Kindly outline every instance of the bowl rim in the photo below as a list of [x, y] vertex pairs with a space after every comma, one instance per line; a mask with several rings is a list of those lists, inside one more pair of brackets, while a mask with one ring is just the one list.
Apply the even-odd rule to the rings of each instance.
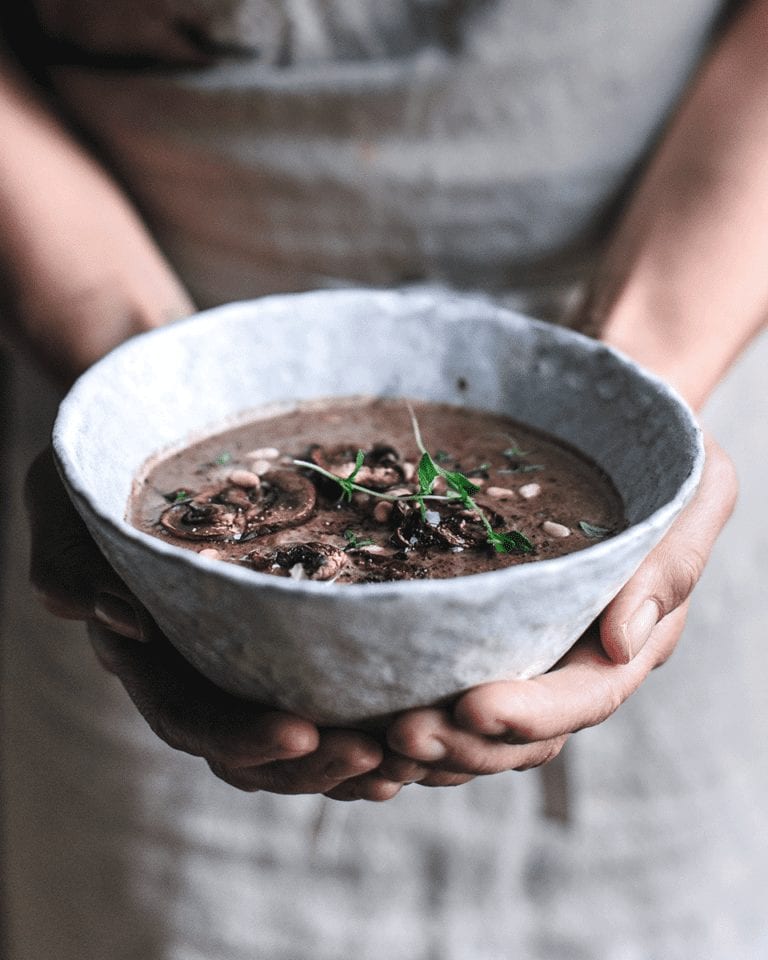
[[[405, 594], [412, 598], [431, 596], [448, 598], [455, 590], [455, 583], [471, 581], [476, 593], [517, 581], [524, 585], [528, 579], [555, 578], [581, 562], [585, 553], [596, 559], [623, 553], [627, 543], [664, 528], [691, 499], [700, 481], [705, 456], [703, 433], [689, 405], [672, 386], [621, 351], [572, 329], [536, 319], [497, 305], [485, 297], [473, 297], [449, 292], [380, 290], [373, 288], [349, 288], [341, 290], [324, 290], [279, 294], [236, 301], [200, 311], [168, 325], [131, 337], [95, 363], [79, 377], [61, 403], [53, 426], [52, 441], [55, 463], [63, 483], [79, 512], [94, 518], [115, 536], [129, 541], [142, 553], [159, 555], [173, 563], [205, 573], [215, 571], [226, 580], [261, 588], [268, 593], [333, 597], [352, 595], [389, 599]], [[338, 300], [359, 298], [361, 294], [392, 296], [435, 304], [449, 300], [462, 300], [493, 308], [496, 318], [521, 320], [541, 331], [573, 339], [592, 351], [608, 355], [678, 408], [692, 429], [695, 451], [691, 468], [674, 495], [647, 517], [611, 537], [566, 555], [458, 577], [348, 584], [283, 578], [201, 556], [195, 551], [171, 544], [137, 529], [123, 517], [116, 518], [94, 503], [76, 458], [69, 454], [67, 439], [86, 406], [79, 398], [115, 362], [155, 340], [182, 336], [186, 325], [221, 323], [227, 314], [285, 299], [326, 297]]]

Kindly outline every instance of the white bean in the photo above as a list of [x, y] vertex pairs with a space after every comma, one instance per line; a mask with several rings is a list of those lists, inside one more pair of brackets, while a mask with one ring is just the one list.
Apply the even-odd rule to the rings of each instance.
[[494, 486], [486, 488], [485, 492], [488, 496], [494, 499], [507, 499], [515, 497], [515, 493], [512, 489]]
[[538, 496], [541, 492], [541, 486], [537, 483], [529, 483], [520, 487], [518, 491], [521, 496], [526, 499], [530, 499]]
[[259, 488], [261, 481], [259, 475], [254, 472], [242, 469], [233, 470], [229, 477], [230, 482], [238, 486], [245, 488]]
[[556, 538], [563, 538], [567, 537], [571, 534], [571, 530], [565, 525], [552, 521], [545, 521], [542, 525], [542, 530], [549, 535]]

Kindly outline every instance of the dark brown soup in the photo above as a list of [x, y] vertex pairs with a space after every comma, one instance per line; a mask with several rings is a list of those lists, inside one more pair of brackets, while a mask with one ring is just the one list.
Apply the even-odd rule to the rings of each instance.
[[[477, 573], [575, 552], [614, 534], [625, 526], [621, 500], [611, 481], [600, 468], [573, 448], [504, 416], [445, 404], [411, 403], [428, 456], [419, 447], [407, 400], [354, 397], [301, 403], [286, 412], [272, 413], [151, 462], [139, 478], [128, 511], [128, 520], [144, 532], [210, 557], [279, 576], [350, 583], [448, 577]], [[351, 477], [356, 487], [346, 491], [334, 477]]]

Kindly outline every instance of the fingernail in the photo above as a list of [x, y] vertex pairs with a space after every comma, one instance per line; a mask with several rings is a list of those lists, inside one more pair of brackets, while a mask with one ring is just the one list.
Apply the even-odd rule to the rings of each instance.
[[139, 641], [143, 639], [140, 623], [136, 614], [130, 604], [115, 595], [103, 593], [97, 595], [94, 602], [93, 613], [96, 620], [109, 629], [125, 637]]
[[638, 654], [649, 638], [659, 619], [659, 608], [653, 600], [647, 598], [622, 627], [622, 631], [626, 645], [626, 662], [630, 661]]

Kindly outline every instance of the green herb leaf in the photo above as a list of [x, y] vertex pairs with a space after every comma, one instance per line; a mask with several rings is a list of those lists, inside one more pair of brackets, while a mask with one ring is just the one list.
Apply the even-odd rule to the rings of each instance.
[[362, 449], [358, 449], [356, 457], [355, 466], [351, 474], [347, 478], [348, 480], [352, 480], [356, 477], [364, 463], [365, 454]]
[[359, 548], [365, 546], [371, 545], [375, 542], [372, 539], [368, 538], [359, 539], [352, 529], [347, 528], [344, 532], [344, 537], [347, 541], [346, 551]]
[[580, 520], [578, 525], [584, 534], [591, 539], [600, 539], [612, 533], [611, 529], [598, 526], [583, 520]]
[[420, 489], [419, 493], [426, 494], [431, 493], [434, 482], [441, 472], [429, 454], [425, 452], [420, 459], [417, 472]]
[[531, 451], [523, 451], [513, 441], [511, 446], [507, 448], [502, 452], [505, 457], [510, 458], [515, 458], [519, 457], [523, 458], [529, 455]]
[[480, 487], [475, 484], [466, 476], [462, 473], [457, 471], [441, 471], [448, 485], [457, 492], [463, 500], [476, 494], [480, 491]]
[[363, 465], [365, 454], [363, 450], [359, 449], [356, 456], [355, 466], [350, 474], [346, 477], [341, 477], [335, 478], [342, 489], [342, 498], [351, 501], [354, 489], [354, 481], [360, 470]]
[[232, 459], [231, 453], [224, 451], [218, 455], [215, 459], [214, 463], [217, 465], [224, 466], [230, 463]]
[[177, 505], [191, 501], [192, 495], [184, 489], [178, 489], [174, 491], [163, 495], [164, 499], [172, 505]]
[[506, 474], [527, 473], [540, 471], [544, 469], [544, 465], [540, 464], [515, 464], [508, 467], [500, 469], [498, 473]]
[[531, 553], [534, 549], [533, 544], [523, 534], [518, 531], [510, 531], [504, 532], [488, 531], [488, 541], [498, 553]]
[[[393, 496], [358, 485], [354, 481], [363, 464], [365, 455], [363, 450], [358, 450], [354, 470], [346, 477], [341, 477], [316, 464], [303, 460], [294, 459], [292, 464], [318, 473], [332, 480], [341, 487], [342, 497], [351, 500], [354, 490], [359, 491], [370, 496], [392, 501], [409, 500], [418, 502], [423, 521], [427, 518], [426, 499], [444, 500], [459, 499], [466, 508], [475, 512], [486, 530], [488, 543], [499, 553], [529, 553], [534, 551], [533, 544], [519, 531], [498, 532], [494, 530], [489, 519], [473, 500], [473, 496], [480, 491], [480, 487], [459, 470], [449, 471], [439, 466], [425, 448], [418, 423], [412, 407], [408, 404], [414, 435], [421, 457], [417, 470], [419, 490], [411, 496]], [[373, 541], [359, 541], [353, 531], [348, 530], [343, 534], [348, 543], [347, 549], [367, 545]], [[434, 482], [438, 477], [443, 477], [449, 489], [445, 496], [432, 494]], [[521, 465], [523, 469], [534, 470], [544, 469], [542, 465]]]

